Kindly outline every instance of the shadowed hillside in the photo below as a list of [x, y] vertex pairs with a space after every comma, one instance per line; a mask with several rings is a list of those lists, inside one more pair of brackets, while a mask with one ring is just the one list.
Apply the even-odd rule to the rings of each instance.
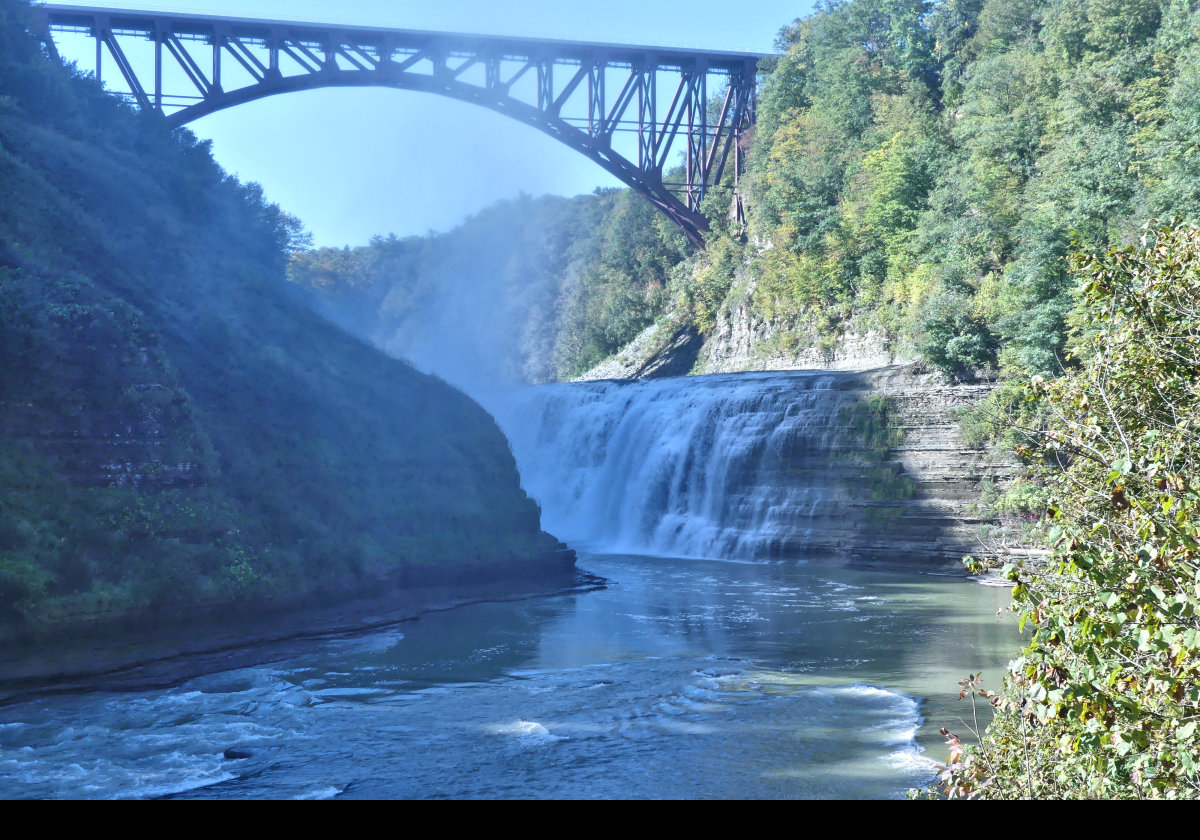
[[0, 0], [0, 449], [0, 628], [48, 628], [86, 618], [178, 613], [179, 608], [239, 602], [285, 604], [405, 583], [489, 574], [517, 574], [558, 543], [539, 529], [539, 509], [522, 491], [507, 443], [491, 418], [463, 394], [347, 336], [297, 302], [283, 275], [298, 223], [218, 167], [204, 142], [141, 116], [44, 56], [26, 28], [27, 6], [18, 0]]

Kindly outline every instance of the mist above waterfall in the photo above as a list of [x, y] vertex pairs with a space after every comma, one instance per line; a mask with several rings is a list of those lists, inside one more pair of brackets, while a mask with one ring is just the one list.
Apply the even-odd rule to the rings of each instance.
[[569, 200], [520, 198], [496, 205], [450, 233], [420, 237], [376, 237], [366, 248], [323, 249], [294, 256], [290, 273], [324, 315], [389, 352], [470, 392], [485, 388], [552, 379], [554, 302], [573, 278], [556, 257], [565, 249], [552, 222]]
[[[870, 385], [855, 375], [810, 372], [743, 374], [648, 381], [542, 384], [602, 358], [603, 345], [588, 329], [614, 327], [607, 341], [652, 321], [654, 294], [665, 295], [671, 263], [652, 248], [631, 248], [628, 236], [648, 235], [638, 213], [653, 212], [619, 194], [563, 199], [523, 199], [499, 205], [447, 235], [378, 239], [365, 249], [314, 251], [293, 262], [293, 275], [327, 315], [394, 354], [459, 386], [491, 411], [510, 440], [525, 490], [542, 505], [542, 526], [563, 540], [613, 551], [694, 557], [754, 559], [849, 553], [885, 533], [900, 514], [894, 499], [874, 493], [879, 480], [903, 486], [884, 444], [866, 464], [851, 414], [868, 396]], [[608, 311], [641, 314], [617, 328]], [[638, 261], [617, 265], [616, 254], [639, 253]], [[634, 278], [658, 277], [639, 288]]]
[[367, 247], [339, 249], [325, 248], [294, 254], [288, 275], [324, 315], [391, 353], [476, 395], [501, 386], [572, 379], [617, 351], [659, 316], [666, 305], [670, 275], [687, 255], [684, 237], [647, 202], [625, 189], [568, 198], [526, 196], [494, 205], [448, 233], [417, 237], [375, 237]]

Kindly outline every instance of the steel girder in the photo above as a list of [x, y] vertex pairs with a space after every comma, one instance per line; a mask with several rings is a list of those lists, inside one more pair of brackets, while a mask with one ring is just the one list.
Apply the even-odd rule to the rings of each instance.
[[[284, 92], [336, 86], [381, 86], [434, 93], [481, 105], [532, 125], [590, 158], [650, 201], [682, 229], [692, 243], [701, 244], [708, 224], [699, 207], [708, 190], [721, 182], [731, 161], [735, 178], [742, 166], [739, 138], [753, 123], [759, 54], [401, 30], [43, 4], [34, 7], [42, 22], [47, 49], [54, 51], [54, 33], [83, 33], [95, 40], [95, 78], [102, 83], [106, 56], [120, 77], [114, 88], [144, 110], [156, 112], [176, 126], [228, 107]], [[152, 65], [132, 61], [123, 46], [139, 40], [152, 42]], [[636, 132], [636, 160], [613, 149], [617, 132]], [[672, 153], [682, 153], [682, 181], [668, 182]], [[709, 101], [710, 80], [721, 101]]]

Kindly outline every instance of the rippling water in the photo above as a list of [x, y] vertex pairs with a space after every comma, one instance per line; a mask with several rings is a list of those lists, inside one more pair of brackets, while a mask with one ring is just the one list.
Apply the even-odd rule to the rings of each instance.
[[[471, 605], [363, 636], [314, 642], [309, 653], [270, 664], [206, 676], [165, 690], [49, 697], [0, 708], [0, 794], [6, 797], [574, 797], [890, 797], [930, 780], [932, 761], [945, 758], [934, 730], [970, 716], [954, 682], [971, 670], [994, 685], [1020, 642], [1009, 618], [995, 613], [1007, 603], [1008, 591], [959, 579], [857, 570], [814, 564], [763, 564], [584, 554], [579, 564], [612, 580], [607, 590], [519, 602]], [[228, 748], [248, 751], [248, 758], [223, 758]]]

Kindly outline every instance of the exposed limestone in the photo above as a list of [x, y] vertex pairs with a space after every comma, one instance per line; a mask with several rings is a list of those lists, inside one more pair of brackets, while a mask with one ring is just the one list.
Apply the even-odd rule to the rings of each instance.
[[992, 383], [948, 384], [935, 374], [921, 373], [918, 365], [910, 364], [864, 374], [864, 387], [887, 397], [891, 421], [901, 431], [901, 442], [888, 454], [901, 474], [913, 480], [916, 489], [911, 499], [890, 501], [857, 500], [854, 504], [865, 510], [887, 511], [886, 527], [857, 534], [847, 554], [860, 559], [900, 556], [957, 560], [965, 554], [985, 554], [994, 547], [981, 539], [994, 521], [978, 508], [981, 492], [987, 481], [1001, 487], [1015, 477], [1020, 467], [1014, 458], [995, 459], [982, 450], [967, 445], [958, 426], [961, 411], [989, 395]]
[[[889, 420], [902, 434], [883, 462], [863, 464], [856, 453], [853, 435], [847, 432], [844, 461], [834, 465], [837, 489], [828, 510], [817, 511], [797, 546], [779, 546], [780, 555], [802, 552], [826, 553], [861, 562], [905, 561], [932, 564], [957, 562], [964, 554], [995, 553], [998, 548], [986, 537], [994, 522], [980, 508], [981, 491], [989, 484], [1000, 488], [1015, 476], [1020, 466], [1012, 459], [996, 460], [965, 442], [959, 429], [960, 411], [986, 397], [994, 385], [989, 382], [951, 384], [908, 360], [900, 365], [879, 334], [847, 335], [829, 352], [810, 345], [789, 354], [778, 339], [788, 325], [754, 321], [745, 307], [723, 314], [709, 337], [682, 342], [679, 326], [661, 324], [646, 330], [617, 356], [589, 372], [583, 379], [654, 378], [671, 374], [688, 365], [693, 373], [813, 369], [855, 371], [861, 375], [845, 379], [845, 387], [858, 393], [860, 402], [881, 394], [887, 397]], [[910, 498], [887, 498], [887, 489], [871, 488], [883, 475], [894, 488], [907, 487]]]
[[864, 371], [916, 361], [915, 348], [891, 346], [882, 334], [875, 331], [843, 333], [836, 342], [823, 342], [818, 336], [805, 334], [792, 324], [780, 319], [766, 321], [758, 319], [746, 301], [719, 313], [711, 334], [703, 336], [674, 315], [669, 315], [646, 329], [618, 353], [580, 376], [580, 380], [653, 378], [678, 375], [780, 370], [817, 370]]
[[704, 342], [703, 338], [693, 326], [680, 325], [667, 318], [645, 329], [617, 355], [603, 362], [581, 376], [579, 380], [630, 379], [653, 378], [685, 375], [692, 371]]
[[711, 335], [705, 339], [696, 367], [696, 373], [717, 373], [753, 370], [868, 370], [914, 360], [888, 347], [881, 333], [870, 331], [862, 335], [845, 333], [836, 344], [822, 347], [815, 336], [807, 336], [792, 350], [787, 349], [784, 337], [792, 332], [792, 326], [780, 320], [764, 321], [755, 319], [748, 301], [744, 301], [731, 312], [721, 310]]
[[[856, 562], [961, 568], [957, 564], [966, 554], [980, 555], [993, 551], [989, 534], [992, 521], [979, 507], [980, 492], [987, 483], [1002, 486], [1013, 478], [1018, 467], [1014, 459], [996, 460], [965, 442], [959, 429], [960, 411], [984, 398], [991, 390], [990, 383], [950, 384], [912, 364], [844, 375], [836, 380], [841, 399], [830, 427], [831, 450], [805, 449], [789, 453], [786, 476], [758, 475], [758, 481], [782, 485], [795, 480], [820, 489], [814, 496], [819, 499], [795, 532], [775, 545], [769, 554], [780, 557], [830, 556]], [[872, 401], [885, 406], [889, 444], [867, 440], [855, 414], [860, 408], [872, 413]]]

